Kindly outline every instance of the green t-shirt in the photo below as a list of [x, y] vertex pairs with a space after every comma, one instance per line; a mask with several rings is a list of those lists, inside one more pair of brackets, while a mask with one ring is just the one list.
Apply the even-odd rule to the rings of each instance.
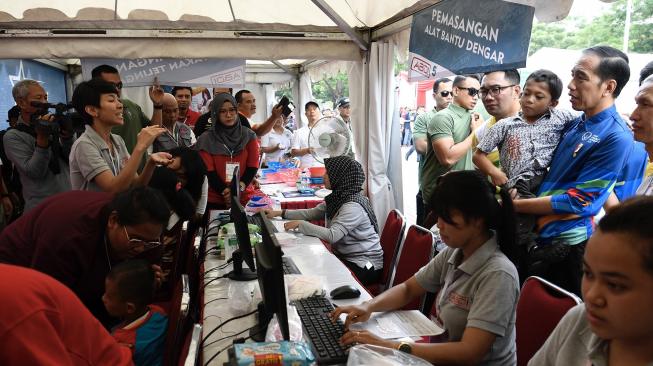
[[150, 119], [145, 116], [140, 106], [133, 102], [127, 99], [121, 99], [123, 106], [123, 112], [124, 124], [121, 126], [117, 126], [112, 129], [112, 133], [121, 136], [130, 154], [132, 153], [136, 143], [138, 134], [143, 127], [147, 127], [150, 123]]
[[471, 112], [455, 104], [451, 103], [446, 109], [436, 113], [433, 117], [427, 124], [427, 138], [429, 142], [427, 145], [427, 153], [424, 162], [421, 179], [421, 188], [424, 202], [428, 203], [435, 186], [435, 182], [438, 177], [451, 170], [472, 170], [474, 167], [472, 161], [472, 152], [470, 148], [465, 155], [450, 168], [443, 166], [438, 160], [432, 146], [433, 142], [439, 139], [448, 137], [453, 138], [455, 145], [465, 140], [470, 135]]
[[[427, 138], [427, 126], [428, 122], [432, 119], [437, 112], [434, 107], [432, 110], [424, 113], [418, 116], [415, 121], [413, 128], [413, 143], [415, 144], [416, 139], [421, 138]], [[421, 179], [422, 171], [424, 164], [425, 160], [423, 155], [419, 162], [418, 173], [418, 182], [421, 183]]]

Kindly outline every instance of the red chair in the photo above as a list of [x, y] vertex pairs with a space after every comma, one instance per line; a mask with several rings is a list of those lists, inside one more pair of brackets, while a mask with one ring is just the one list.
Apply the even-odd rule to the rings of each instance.
[[525, 366], [532, 357], [541, 347], [567, 311], [582, 302], [579, 297], [539, 277], [533, 276], [526, 279], [522, 287], [517, 306], [516, 315], [516, 334], [517, 366]]
[[[434, 252], [434, 236], [430, 231], [422, 227], [415, 225], [411, 225], [408, 230], [405, 238], [399, 248], [396, 263], [391, 273], [389, 282], [390, 284], [388, 288], [404, 282], [412, 276], [432, 259]], [[413, 310], [420, 309], [421, 299], [416, 299], [402, 308], [405, 310]]]
[[390, 276], [396, 260], [400, 244], [404, 234], [406, 226], [406, 221], [401, 212], [395, 209], [389, 213], [385, 224], [381, 233], [380, 242], [383, 252], [383, 270], [381, 279], [378, 284], [369, 285], [367, 289], [374, 297], [382, 292], [390, 286]]
[[188, 276], [184, 274], [177, 283], [174, 289], [169, 313], [168, 314], [168, 324], [166, 338], [164, 360], [164, 366], [170, 366], [177, 365], [187, 334], [191, 328], [191, 324], [189, 314], [189, 303], [190, 299], [189, 282]]

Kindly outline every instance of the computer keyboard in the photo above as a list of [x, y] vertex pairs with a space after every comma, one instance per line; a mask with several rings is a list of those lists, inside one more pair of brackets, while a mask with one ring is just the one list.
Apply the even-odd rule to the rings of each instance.
[[[264, 223], [263, 224], [263, 220], [260, 216], [256, 215], [250, 216], [252, 215], [248, 215], [247, 218], [248, 223], [256, 225], [260, 227], [263, 227]], [[278, 231], [278, 229], [273, 225], [272, 224], [273, 230], [273, 232], [277, 233]]]
[[290, 257], [285, 257], [285, 255], [282, 259], [283, 273], [286, 274], [301, 274], [300, 270], [298, 268], [294, 262]]
[[329, 313], [335, 309], [328, 299], [322, 296], [315, 296], [307, 298], [298, 300], [294, 302], [296, 308], [304, 327], [305, 333], [310, 341], [312, 350], [318, 365], [345, 364], [347, 361], [349, 346], [341, 346], [339, 341], [344, 332], [344, 324], [339, 320], [334, 324], [329, 317]]

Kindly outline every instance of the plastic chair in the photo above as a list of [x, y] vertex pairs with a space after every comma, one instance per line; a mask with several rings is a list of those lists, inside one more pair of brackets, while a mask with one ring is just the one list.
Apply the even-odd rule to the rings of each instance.
[[168, 324], [165, 347], [164, 362], [164, 366], [170, 366], [177, 365], [187, 334], [190, 328], [189, 305], [190, 298], [189, 281], [188, 277], [185, 273], [176, 284], [173, 294], [171, 302], [170, 310], [168, 314]]
[[390, 275], [395, 264], [398, 252], [406, 227], [406, 220], [399, 210], [394, 209], [389, 213], [382, 231], [380, 239], [380, 243], [383, 250], [383, 270], [381, 279], [379, 283], [367, 286], [368, 292], [375, 296], [387, 289], [390, 285]]
[[[430, 231], [422, 227], [415, 225], [411, 225], [408, 230], [405, 238], [399, 247], [397, 260], [390, 276], [389, 288], [404, 282], [416, 273], [420, 268], [424, 266], [433, 258], [434, 252], [434, 236]], [[416, 299], [402, 308], [405, 310], [413, 310], [420, 309], [421, 299]]]
[[533, 276], [526, 279], [522, 287], [517, 306], [516, 315], [516, 332], [517, 366], [525, 366], [532, 357], [541, 347], [567, 311], [582, 302], [579, 297], [537, 276]]

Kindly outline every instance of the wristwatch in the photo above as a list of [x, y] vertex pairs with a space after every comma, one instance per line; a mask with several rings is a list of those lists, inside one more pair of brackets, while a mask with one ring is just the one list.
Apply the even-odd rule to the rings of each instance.
[[410, 343], [402, 342], [398, 345], [397, 349], [402, 352], [409, 354], [412, 354], [412, 347]]

